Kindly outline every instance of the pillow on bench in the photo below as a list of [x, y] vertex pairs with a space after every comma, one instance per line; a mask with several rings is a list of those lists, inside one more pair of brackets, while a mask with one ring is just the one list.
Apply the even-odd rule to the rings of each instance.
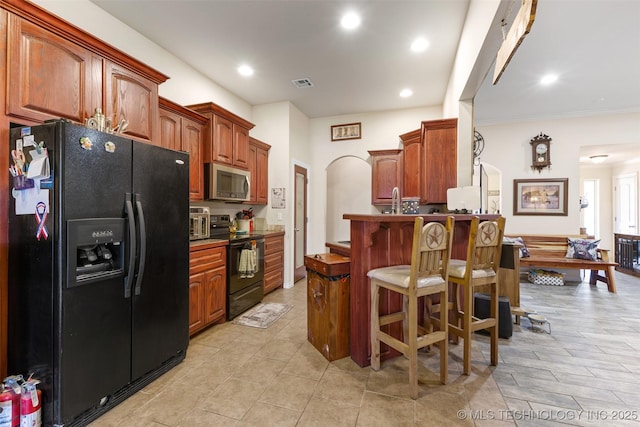
[[589, 260], [593, 261], [597, 260], [597, 250], [600, 240], [595, 240], [575, 238], [568, 237], [568, 246], [566, 256], [566, 258], [571, 258]]
[[516, 243], [520, 245], [519, 250], [519, 257], [521, 258], [530, 257], [530, 254], [526, 246], [522, 237], [511, 238], [509, 237], [504, 237], [502, 242], [511, 243]]

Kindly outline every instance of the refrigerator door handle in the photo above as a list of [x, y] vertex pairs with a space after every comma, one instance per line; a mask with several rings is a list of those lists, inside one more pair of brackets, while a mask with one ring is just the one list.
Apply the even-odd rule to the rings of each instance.
[[146, 226], [145, 222], [143, 209], [142, 204], [139, 199], [140, 199], [140, 195], [136, 193], [136, 207], [138, 218], [140, 234], [140, 247], [139, 264], [135, 287], [135, 295], [140, 295], [143, 276], [144, 275], [146, 255]]
[[127, 274], [125, 281], [124, 297], [126, 299], [131, 297], [131, 286], [133, 281], [134, 275], [136, 251], [136, 230], [131, 193], [126, 193], [125, 202], [125, 206], [129, 228], [129, 264]]

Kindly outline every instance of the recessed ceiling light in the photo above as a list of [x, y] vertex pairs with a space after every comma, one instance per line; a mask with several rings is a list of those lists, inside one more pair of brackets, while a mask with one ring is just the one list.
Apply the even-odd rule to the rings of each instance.
[[548, 74], [544, 76], [543, 76], [540, 82], [543, 85], [549, 85], [556, 82], [558, 80], [558, 76], [554, 74]]
[[411, 89], [407, 88], [404, 89], [399, 93], [400, 97], [406, 98], [411, 96], [413, 95], [413, 91]]
[[238, 73], [244, 76], [252, 76], [254, 73], [254, 69], [247, 65], [242, 65], [237, 68]]
[[361, 20], [360, 18], [356, 13], [352, 12], [349, 12], [344, 15], [343, 16], [341, 20], [341, 24], [343, 28], [350, 30], [357, 28], [360, 24]]
[[429, 42], [424, 38], [423, 37], [419, 37], [412, 42], [411, 47], [410, 47], [413, 52], [422, 52], [426, 50], [429, 46]]

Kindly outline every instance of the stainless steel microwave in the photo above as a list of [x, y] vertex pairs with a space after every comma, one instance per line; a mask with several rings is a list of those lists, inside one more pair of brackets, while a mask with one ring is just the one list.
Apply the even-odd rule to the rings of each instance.
[[212, 200], [239, 201], [249, 201], [250, 197], [250, 172], [248, 171], [214, 163], [205, 164], [205, 192], [206, 198]]

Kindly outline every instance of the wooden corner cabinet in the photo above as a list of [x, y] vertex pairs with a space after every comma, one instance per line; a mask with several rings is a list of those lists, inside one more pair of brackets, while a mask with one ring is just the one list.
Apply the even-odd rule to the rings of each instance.
[[248, 163], [251, 174], [250, 183], [250, 204], [268, 205], [268, 159], [271, 146], [254, 138], [249, 137], [249, 148]]
[[198, 245], [191, 248], [190, 255], [189, 282], [189, 332], [191, 336], [208, 326], [225, 320], [226, 310], [226, 250], [225, 246], [211, 247], [204, 245]]
[[205, 132], [205, 140], [203, 148], [203, 161], [206, 163], [220, 163], [244, 169], [249, 169], [249, 132], [255, 125], [223, 108], [212, 102], [190, 105], [186, 107], [203, 115], [209, 119]]
[[446, 203], [446, 198], [447, 189], [457, 187], [457, 119], [442, 119], [444, 120], [423, 121], [421, 128], [399, 136], [403, 145], [403, 190], [402, 197], [419, 197], [422, 204], [439, 204]]
[[392, 201], [393, 188], [398, 187], [402, 195], [403, 154], [401, 149], [392, 149], [388, 150], [376, 150], [368, 151], [371, 157], [372, 175], [372, 205], [390, 205]]
[[160, 145], [165, 148], [189, 152], [190, 158], [190, 180], [190, 200], [204, 200], [204, 164], [202, 160], [202, 155], [204, 136], [204, 129], [207, 123], [207, 118], [193, 111], [164, 98], [160, 97], [159, 102], [160, 132]]
[[268, 293], [278, 288], [283, 286], [284, 280], [284, 232], [265, 236], [264, 263], [265, 263], [264, 272], [264, 294]]

